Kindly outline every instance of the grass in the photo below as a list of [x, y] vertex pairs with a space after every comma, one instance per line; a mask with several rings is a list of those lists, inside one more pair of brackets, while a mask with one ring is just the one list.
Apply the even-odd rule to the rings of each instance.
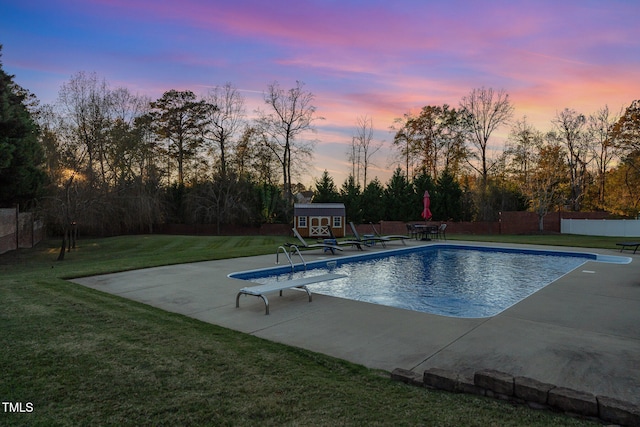
[[483, 242], [514, 243], [525, 244], [579, 247], [605, 249], [610, 249], [617, 248], [615, 244], [621, 241], [620, 237], [591, 236], [581, 235], [555, 234], [544, 235], [542, 234], [520, 235], [465, 235], [459, 234], [446, 237], [450, 240], [469, 240]]
[[[65, 261], [56, 262], [58, 241], [46, 241], [37, 248], [0, 255], [0, 401], [33, 403], [32, 413], [0, 413], [0, 425], [70, 426], [83, 425], [314, 425], [323, 425], [568, 426], [595, 425], [587, 421], [476, 396], [453, 394], [419, 388], [391, 381], [386, 373], [301, 349], [281, 345], [66, 282], [65, 278], [169, 264], [272, 253], [283, 240], [279, 237], [205, 237], [153, 235], [79, 240], [78, 248], [67, 254]], [[561, 244], [562, 236], [536, 236], [536, 244]], [[596, 238], [584, 238], [581, 247], [608, 244]], [[529, 242], [532, 236], [501, 236], [511, 242]]]

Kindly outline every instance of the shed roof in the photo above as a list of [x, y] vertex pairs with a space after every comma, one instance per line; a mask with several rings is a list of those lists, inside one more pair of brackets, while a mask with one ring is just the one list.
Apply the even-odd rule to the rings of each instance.
[[346, 216], [346, 209], [344, 203], [311, 203], [309, 204], [294, 204], [294, 216], [319, 216], [323, 215], [340, 216]]

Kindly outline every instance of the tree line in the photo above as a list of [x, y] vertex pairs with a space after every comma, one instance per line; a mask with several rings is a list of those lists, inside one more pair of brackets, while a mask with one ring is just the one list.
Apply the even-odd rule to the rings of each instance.
[[[230, 82], [199, 95], [189, 91], [168, 90], [157, 100], [131, 93], [127, 88], [113, 88], [94, 73], [77, 72], [60, 89], [55, 104], [43, 105], [2, 70], [0, 62], [1, 105], [0, 132], [0, 198], [2, 204], [20, 204], [21, 208], [39, 210], [52, 228], [69, 237], [75, 223], [96, 234], [153, 231], [153, 225], [165, 222], [217, 224], [219, 231], [227, 224], [242, 225], [290, 221], [294, 199], [306, 190], [315, 193], [314, 201], [344, 201], [350, 219], [359, 222], [385, 220], [420, 220], [422, 194], [428, 189], [432, 197], [433, 220], [493, 220], [500, 211], [530, 209], [541, 216], [554, 209], [583, 210], [605, 210], [619, 215], [636, 216], [640, 199], [640, 100], [615, 115], [606, 107], [588, 116], [568, 108], [557, 113], [547, 133], [534, 128], [525, 117], [514, 121], [514, 107], [507, 93], [489, 88], [473, 89], [457, 106], [431, 105], [397, 119], [392, 126], [393, 144], [402, 160], [387, 184], [371, 178], [368, 171], [382, 143], [373, 140], [373, 123], [369, 116], [358, 116], [349, 152], [342, 153], [353, 165], [349, 178], [338, 188], [326, 171], [311, 190], [296, 182], [297, 173], [311, 160], [316, 141], [311, 139], [318, 119], [313, 95], [301, 81], [286, 90], [276, 82], [269, 84], [263, 94], [264, 105], [249, 120], [244, 99], [239, 90]], [[494, 132], [500, 128], [511, 128], [506, 147], [496, 147]]]
[[[605, 211], [621, 216], [634, 217], [639, 214], [640, 185], [640, 100], [635, 100], [624, 110], [614, 114], [607, 106], [588, 116], [568, 107], [557, 113], [551, 123], [551, 130], [542, 132], [529, 123], [526, 117], [513, 120], [514, 109], [506, 92], [480, 88], [472, 91], [462, 99], [458, 109], [447, 106], [425, 106], [418, 114], [407, 114], [396, 122], [394, 143], [405, 158], [406, 175], [427, 173], [434, 178], [445, 172], [452, 174], [454, 178], [470, 196], [469, 205], [473, 219], [493, 220], [499, 212], [519, 207], [538, 213], [540, 220], [548, 212], [558, 209], [574, 211], [594, 210]], [[492, 135], [498, 127], [507, 127], [510, 131], [504, 149], [491, 148]]]
[[41, 164], [45, 177], [37, 191], [14, 195], [13, 200], [26, 207], [34, 203], [47, 215], [49, 222], [67, 235], [70, 224], [76, 223], [97, 234], [150, 231], [154, 224], [165, 222], [231, 224], [252, 224], [286, 220], [293, 196], [292, 179], [297, 162], [305, 161], [312, 153], [313, 145], [298, 137], [301, 133], [312, 129], [315, 108], [311, 103], [313, 96], [300, 81], [293, 89], [284, 90], [277, 82], [270, 84], [264, 98], [266, 107], [251, 124], [245, 118], [244, 99], [231, 83], [212, 89], [200, 98], [190, 91], [168, 90], [157, 101], [133, 94], [124, 88], [113, 89], [96, 75], [79, 72], [61, 87], [55, 105], [27, 106], [38, 134], [39, 152], [34, 157], [34, 164]]

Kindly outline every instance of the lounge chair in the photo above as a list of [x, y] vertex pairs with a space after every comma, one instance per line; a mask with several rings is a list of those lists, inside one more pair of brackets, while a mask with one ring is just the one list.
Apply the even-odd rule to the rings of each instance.
[[355, 238], [358, 242], [363, 243], [368, 246], [375, 244], [376, 242], [380, 242], [384, 248], [386, 247], [385, 243], [391, 239], [386, 239], [374, 236], [375, 235], [367, 236], [363, 240], [358, 233], [355, 226], [353, 222], [349, 222], [349, 225], [353, 234]]
[[404, 246], [405, 245], [406, 245], [405, 241], [406, 239], [410, 239], [410, 236], [397, 234], [399, 235], [380, 235], [377, 230], [374, 224], [370, 223], [376, 236], [382, 239], [389, 240], [394, 240], [392, 239], [401, 240]]
[[338, 240], [334, 235], [330, 227], [329, 229], [330, 237], [335, 244], [339, 246], [340, 245], [351, 245], [353, 248], [354, 246], [359, 250], [363, 250], [362, 246], [362, 242], [354, 240]]
[[632, 241], [634, 242], [624, 242], [616, 243], [616, 245], [621, 247], [620, 252], [624, 251], [622, 250], [628, 247], [629, 249], [633, 248], [634, 249], [633, 253], [635, 254], [637, 250], [640, 245], [640, 242], [636, 241]]
[[292, 228], [293, 234], [300, 240], [302, 248], [312, 249], [321, 248], [326, 250], [330, 250], [332, 254], [335, 254], [335, 250], [339, 250], [342, 251], [342, 248], [340, 248], [336, 245], [324, 243], [308, 244], [302, 237], [295, 228]]

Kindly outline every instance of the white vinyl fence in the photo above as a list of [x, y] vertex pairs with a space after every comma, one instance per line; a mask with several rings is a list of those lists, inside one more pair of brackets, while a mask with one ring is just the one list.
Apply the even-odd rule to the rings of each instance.
[[640, 237], [640, 220], [616, 220], [570, 219], [561, 219], [561, 233], [566, 234], [577, 234], [584, 235], [624, 237]]

